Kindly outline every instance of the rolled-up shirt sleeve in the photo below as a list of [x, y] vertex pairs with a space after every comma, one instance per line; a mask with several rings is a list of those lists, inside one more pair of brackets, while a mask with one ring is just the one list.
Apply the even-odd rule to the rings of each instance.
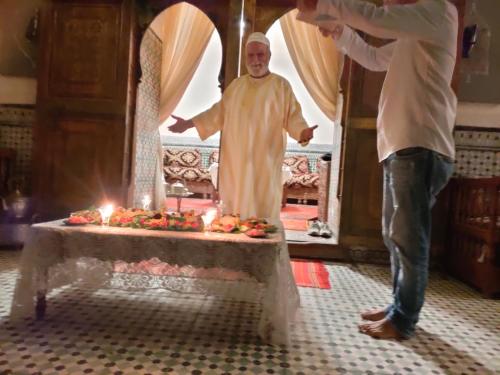
[[414, 4], [383, 6], [378, 6], [365, 0], [319, 0], [317, 6], [317, 11], [323, 18], [327, 17], [332, 21], [345, 23], [354, 28], [361, 30], [379, 38], [388, 39], [396, 39], [405, 37], [431, 40], [440, 39], [439, 31], [443, 19], [444, 9], [444, 2], [437, 0], [428, 0], [420, 1]]
[[387, 71], [394, 50], [395, 42], [393, 42], [381, 47], [373, 47], [368, 44], [353, 30], [344, 24], [343, 32], [336, 42], [337, 49], [351, 58], [367, 69], [374, 71]]

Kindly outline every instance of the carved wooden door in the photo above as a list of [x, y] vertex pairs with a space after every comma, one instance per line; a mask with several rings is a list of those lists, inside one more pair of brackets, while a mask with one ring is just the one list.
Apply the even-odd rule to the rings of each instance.
[[133, 0], [114, 0], [72, 1], [54, 0], [47, 3], [42, 13], [36, 126], [34, 151], [35, 189], [34, 193], [38, 212], [45, 218], [62, 216], [73, 210], [81, 209], [108, 200], [118, 204], [125, 204], [130, 164], [130, 135], [135, 93], [134, 63], [132, 58], [134, 45]]

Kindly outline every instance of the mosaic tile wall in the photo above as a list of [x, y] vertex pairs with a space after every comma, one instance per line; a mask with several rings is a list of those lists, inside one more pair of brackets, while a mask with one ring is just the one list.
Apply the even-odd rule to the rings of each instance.
[[12, 169], [12, 176], [13, 182], [21, 183], [21, 187], [24, 193], [29, 193], [31, 189], [31, 168], [32, 136], [32, 128], [34, 121], [34, 108], [30, 107], [8, 106], [4, 106], [0, 105], [0, 148], [8, 148], [16, 150], [16, 159]]
[[500, 176], [500, 131], [487, 131], [465, 130], [458, 129], [455, 133], [456, 149], [457, 147], [456, 157], [455, 176], [470, 177], [485, 177]]
[[338, 232], [340, 224], [340, 217], [339, 213], [340, 205], [340, 201], [337, 196], [339, 188], [340, 158], [341, 160], [341, 149], [343, 133], [343, 128], [340, 126], [335, 126], [334, 137], [335, 142], [332, 151], [332, 166], [330, 176], [330, 183], [328, 205], [328, 223], [334, 232], [334, 236], [338, 238]]
[[149, 29], [145, 33], [142, 41], [140, 54], [142, 74], [141, 81], [138, 88], [136, 111], [135, 150], [134, 193], [134, 200], [133, 205], [137, 207], [141, 206], [141, 199], [147, 194], [154, 198], [154, 189], [156, 170], [159, 155], [160, 135], [158, 129], [158, 115], [159, 109], [160, 87], [162, 44], [160, 39]]

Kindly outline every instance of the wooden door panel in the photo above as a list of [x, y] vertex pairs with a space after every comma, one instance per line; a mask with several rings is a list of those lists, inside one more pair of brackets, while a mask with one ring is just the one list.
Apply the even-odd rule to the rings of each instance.
[[376, 146], [376, 131], [371, 129], [349, 129], [350, 133], [348, 137], [350, 146], [347, 152], [345, 170], [350, 172], [346, 175], [347, 180], [345, 182], [349, 188], [344, 191], [344, 199], [342, 209], [342, 231], [345, 235], [367, 237], [373, 237], [380, 239], [381, 224], [382, 194], [382, 169], [378, 162]]
[[112, 187], [118, 185], [121, 177], [119, 169], [114, 167], [117, 163], [121, 162], [120, 154], [118, 124], [111, 122], [107, 122], [100, 119], [64, 119], [58, 124], [52, 133], [53, 141], [51, 147], [51, 158], [53, 162], [52, 174], [47, 193], [51, 195], [50, 200], [54, 203], [58, 210], [65, 212], [84, 208], [94, 204], [99, 204], [104, 200], [119, 201], [119, 195]]
[[121, 9], [115, 5], [94, 3], [86, 4], [59, 3], [55, 6], [52, 26], [53, 34], [53, 44], [58, 47], [52, 49], [49, 64], [49, 70], [48, 95], [58, 97], [72, 97], [102, 99], [112, 99], [119, 87], [118, 76], [118, 54], [120, 41], [121, 19]]
[[[353, 93], [350, 114], [353, 117], [377, 117], [378, 111], [378, 105], [382, 88], [386, 73], [367, 70], [355, 62], [353, 62], [351, 79], [352, 79], [351, 85], [354, 92]], [[370, 44], [378, 47], [388, 43], [388, 41], [366, 36], [366, 40]]]
[[125, 204], [130, 168], [130, 138], [135, 101], [136, 77], [133, 62], [136, 25], [134, 21], [134, 0], [50, 0], [42, 7], [37, 108], [34, 149], [35, 190], [36, 208], [43, 220], [65, 216], [71, 211], [101, 203], [105, 197], [113, 200], [115, 204]]

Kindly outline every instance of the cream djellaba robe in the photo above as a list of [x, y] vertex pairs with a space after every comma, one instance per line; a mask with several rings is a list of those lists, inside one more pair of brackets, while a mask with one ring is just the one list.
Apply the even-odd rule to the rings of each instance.
[[249, 75], [245, 75], [233, 81], [225, 91], [221, 100], [208, 110], [198, 115], [192, 119], [202, 140], [221, 130], [221, 145], [219, 165], [219, 194], [223, 204], [225, 214], [239, 214], [242, 219], [250, 217], [267, 218], [276, 223], [279, 219], [283, 187], [282, 182], [282, 165], [287, 142], [286, 133], [298, 141], [301, 131], [308, 127], [302, 115], [301, 108], [294, 95], [290, 84], [281, 76], [272, 73], [262, 78], [254, 78]]

